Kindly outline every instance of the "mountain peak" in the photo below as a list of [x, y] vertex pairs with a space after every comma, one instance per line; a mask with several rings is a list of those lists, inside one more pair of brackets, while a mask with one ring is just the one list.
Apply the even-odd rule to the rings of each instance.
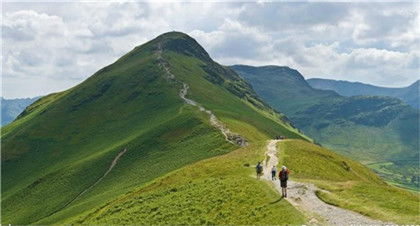
[[176, 31], [169, 31], [171, 32], [167, 32], [162, 34], [156, 37], [158, 38], [155, 39], [170, 38], [185, 38], [194, 39], [187, 34], [182, 32]]
[[172, 31], [170, 32], [164, 33], [160, 35], [150, 42], [155, 43], [160, 43], [161, 47], [163, 51], [171, 51], [189, 56], [198, 58], [204, 61], [212, 61], [209, 55], [206, 51], [195, 39], [184, 33], [176, 31]]

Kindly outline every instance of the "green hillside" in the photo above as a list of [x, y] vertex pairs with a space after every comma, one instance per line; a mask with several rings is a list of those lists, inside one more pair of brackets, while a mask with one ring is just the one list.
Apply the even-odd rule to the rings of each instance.
[[[198, 162], [157, 179], [150, 183], [118, 197], [102, 206], [74, 217], [57, 222], [67, 224], [220, 224], [302, 224], [309, 221], [306, 215], [298, 212], [284, 199], [280, 198], [266, 181], [254, 179], [254, 163], [264, 158], [267, 142], [254, 142], [249, 146], [233, 151], [227, 154]], [[278, 144], [280, 151], [280, 165], [287, 165], [291, 171], [291, 179], [313, 183], [322, 189], [316, 193], [324, 201], [340, 207], [352, 210], [373, 218], [404, 224], [418, 223], [420, 196], [386, 184], [375, 174], [363, 165], [318, 146], [301, 140], [287, 140]]]
[[285, 200], [281, 199], [275, 191], [270, 187], [266, 181], [256, 180], [254, 176], [254, 163], [264, 158], [266, 142], [255, 142], [249, 146], [236, 150], [225, 155], [201, 161], [158, 179], [152, 183], [121, 196], [101, 207], [69, 220], [59, 223], [94, 224], [131, 224], [135, 223], [142, 224], [272, 224], [276, 222], [284, 224], [301, 224], [305, 223], [305, 217], [295, 209]]
[[316, 89], [327, 90], [331, 90], [336, 92], [341, 95], [346, 96], [369, 95], [382, 96], [386, 96], [395, 97], [400, 99], [414, 108], [420, 108], [420, 97], [419, 93], [420, 89], [420, 80], [418, 80], [409, 86], [400, 88], [391, 88], [375, 86], [358, 82], [339, 81], [335, 80], [327, 79], [313, 78], [307, 80], [308, 84]]
[[297, 180], [310, 182], [315, 184], [322, 189], [317, 192], [317, 196], [327, 203], [347, 209], [349, 209], [370, 217], [388, 222], [393, 222], [399, 224], [419, 224], [420, 220], [418, 216], [420, 215], [420, 193], [412, 193], [402, 189], [391, 186], [385, 183], [376, 175], [365, 167], [358, 163], [321, 147], [307, 142], [296, 140], [288, 140], [278, 144], [280, 151], [279, 155], [281, 164], [288, 166], [291, 171], [291, 177]]
[[[242, 135], [250, 143], [280, 135], [308, 140], [283, 120], [284, 116], [274, 111], [261, 101], [249, 85], [233, 71], [214, 62], [195, 40], [182, 33], [172, 32], [164, 34], [149, 42], [136, 48], [112, 64], [100, 70], [80, 84], [66, 91], [49, 95], [40, 99], [25, 109], [14, 122], [2, 128], [2, 182], [2, 224], [54, 223], [68, 219], [109, 202], [115, 198], [166, 174], [203, 159], [228, 153], [239, 147], [226, 141], [222, 133], [209, 123], [209, 115], [196, 107], [186, 104], [179, 95], [183, 83], [189, 84], [188, 97], [211, 111], [234, 133]], [[122, 150], [126, 150], [112, 170], [98, 182]], [[169, 79], [163, 64], [167, 66], [176, 79]], [[273, 194], [262, 197], [256, 197], [256, 201], [265, 200]], [[301, 217], [296, 213], [296, 220]]]
[[[255, 163], [265, 158], [267, 140], [280, 135], [293, 139], [282, 143], [280, 158], [292, 171], [292, 179], [309, 180], [331, 193], [319, 193], [319, 197], [328, 202], [369, 215], [375, 218], [404, 223], [416, 223], [417, 210], [412, 208], [420, 202], [418, 196], [386, 184], [367, 168], [358, 163], [310, 143], [311, 139], [302, 134], [290, 124], [285, 116], [272, 109], [260, 99], [251, 86], [230, 68], [217, 64], [195, 40], [182, 33], [170, 31], [134, 49], [112, 64], [102, 69], [80, 84], [66, 91], [45, 96], [26, 108], [14, 122], [2, 128], [2, 160], [1, 220], [3, 224], [233, 224], [306, 224], [309, 220], [306, 213], [300, 212], [278, 194], [268, 181], [258, 180], [254, 177]], [[232, 137], [226, 137], [210, 118], [212, 111], [223, 126], [238, 137], [246, 139], [248, 145], [240, 146], [232, 142]], [[360, 195], [359, 190], [375, 188], [372, 192]], [[355, 205], [365, 201], [369, 206]], [[383, 199], [394, 194], [396, 199]], [[181, 91], [188, 91], [185, 100]], [[404, 202], [410, 209], [400, 207]], [[313, 170], [321, 167], [324, 171]]]
[[412, 108], [396, 98], [373, 96], [365, 96], [343, 97], [332, 91], [319, 90], [312, 88], [298, 71], [286, 67], [272, 66], [257, 67], [239, 65], [230, 67], [247, 80], [264, 100], [276, 109], [286, 114], [296, 126], [318, 142], [327, 147], [342, 154], [346, 155], [369, 165], [382, 176], [390, 182], [408, 188], [419, 189], [418, 178], [420, 171], [418, 164], [419, 154], [419, 111]]

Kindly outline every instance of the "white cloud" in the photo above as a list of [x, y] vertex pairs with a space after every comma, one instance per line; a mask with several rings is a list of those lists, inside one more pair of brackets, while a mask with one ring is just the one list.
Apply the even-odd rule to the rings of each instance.
[[419, 24], [419, 3], [282, 3], [265, 2], [261, 3], [180, 2], [170, 3], [166, 2], [120, 3], [97, 2], [91, 3], [50, 3], [3, 3], [3, 57], [3, 96], [8, 97], [21, 97], [41, 95], [68, 88], [84, 79], [132, 49], [164, 32], [175, 30], [186, 32], [198, 40], [218, 62], [225, 64], [244, 64], [261, 65], [272, 64], [285, 65], [296, 68], [307, 77], [324, 77], [359, 81], [388, 86], [406, 85], [418, 78], [420, 25]]

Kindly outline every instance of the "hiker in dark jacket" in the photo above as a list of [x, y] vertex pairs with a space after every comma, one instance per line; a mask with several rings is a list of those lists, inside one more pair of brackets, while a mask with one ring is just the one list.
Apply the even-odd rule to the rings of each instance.
[[272, 178], [272, 180], [276, 180], [277, 169], [276, 166], [273, 166], [271, 170]]
[[282, 197], [287, 197], [287, 182], [289, 175], [289, 170], [285, 167], [287, 166], [282, 166], [282, 170], [279, 173], [280, 187], [281, 185], [282, 191]]
[[263, 167], [261, 163], [262, 162], [258, 162], [257, 167], [256, 165], [256, 169], [257, 179], [258, 179], [260, 178], [263, 172]]

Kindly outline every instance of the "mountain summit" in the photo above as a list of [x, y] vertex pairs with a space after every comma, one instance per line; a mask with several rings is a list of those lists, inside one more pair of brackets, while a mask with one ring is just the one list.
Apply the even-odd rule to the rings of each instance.
[[293, 138], [307, 139], [284, 120], [282, 115], [268, 107], [255, 93], [250, 85], [229, 68], [217, 64], [195, 40], [183, 33], [168, 32], [134, 49], [109, 66], [104, 67], [80, 84], [66, 91], [45, 96], [26, 108], [14, 122], [2, 128], [2, 223], [31, 224], [54, 222], [63, 215], [80, 213], [96, 205], [101, 205], [120, 195], [172, 171], [201, 160], [226, 153], [259, 139], [281, 135]]
[[212, 61], [209, 55], [206, 51], [197, 41], [186, 34], [181, 32], [169, 32], [161, 35], [156, 38], [152, 43], [157, 43], [158, 47], [160, 42], [163, 50], [171, 51], [176, 53], [185, 55], [190, 57], [194, 57], [206, 62]]
[[[214, 62], [200, 45], [193, 38], [178, 32], [169, 32], [135, 48], [112, 64], [101, 69], [82, 83], [68, 90], [43, 97], [26, 108], [15, 121], [2, 128], [2, 163], [1, 220], [3, 224], [153, 224], [240, 224], [303, 224], [314, 221], [305, 216], [321, 215], [320, 222], [327, 222], [330, 211], [321, 211], [314, 205], [305, 213], [280, 197], [274, 188], [280, 186], [276, 180], [271, 184], [255, 178], [255, 163], [263, 162], [266, 179], [271, 165], [287, 165], [293, 170], [292, 179], [308, 180], [315, 184], [300, 183], [292, 190], [290, 198], [306, 203], [314, 198], [326, 208], [330, 202], [338, 212], [343, 212], [341, 208], [348, 208], [381, 220], [400, 222], [418, 222], [418, 196], [388, 185], [367, 168], [356, 162], [316, 145], [287, 121], [285, 116], [271, 108], [260, 99], [250, 85], [231, 69]], [[355, 213], [345, 222], [378, 222]], [[275, 137], [287, 138], [280, 140], [271, 140]], [[302, 82], [302, 78], [294, 76], [296, 80]]]

